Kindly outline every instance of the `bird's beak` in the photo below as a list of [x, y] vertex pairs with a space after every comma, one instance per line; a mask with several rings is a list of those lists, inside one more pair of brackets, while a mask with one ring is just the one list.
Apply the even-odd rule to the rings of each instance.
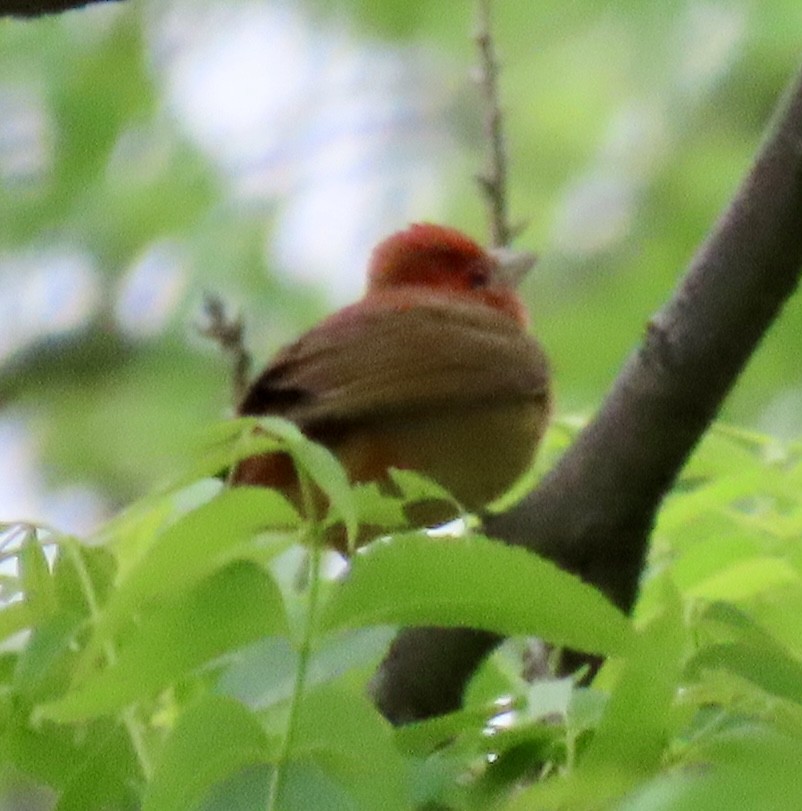
[[494, 278], [501, 284], [516, 289], [537, 261], [536, 255], [530, 252], [516, 250], [506, 247], [496, 247], [488, 250], [489, 255], [495, 260]]

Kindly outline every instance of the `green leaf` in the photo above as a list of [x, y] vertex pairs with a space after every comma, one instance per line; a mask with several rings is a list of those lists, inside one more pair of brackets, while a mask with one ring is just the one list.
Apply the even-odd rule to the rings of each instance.
[[34, 700], [42, 700], [62, 693], [68, 683], [71, 673], [71, 666], [75, 656], [73, 649], [75, 636], [82, 620], [78, 615], [61, 612], [54, 616], [33, 630], [29, 641], [19, 655], [14, 674], [14, 687], [16, 694]]
[[372, 673], [386, 654], [387, 649], [395, 634], [395, 629], [384, 626], [361, 628], [329, 634], [317, 641], [309, 663], [307, 684], [311, 686], [324, 684], [355, 670]]
[[[407, 809], [403, 762], [394, 745], [392, 728], [376, 711], [361, 687], [347, 688], [341, 685], [328, 684], [304, 693], [291, 755], [294, 761], [305, 756], [311, 756], [333, 780], [345, 787], [350, 795], [356, 799], [355, 808], [382, 809], [388, 811]], [[316, 807], [330, 807], [323, 804]]]
[[667, 742], [675, 726], [671, 707], [678, 688], [686, 637], [679, 597], [666, 579], [664, 589], [669, 593], [664, 602], [664, 612], [650, 623], [640, 634], [638, 647], [625, 661], [622, 674], [613, 691], [597, 731], [584, 755], [579, 768], [583, 772], [606, 772], [616, 774], [634, 783], [638, 778], [656, 771]]
[[112, 554], [118, 577], [123, 577], [138, 564], [170, 521], [175, 521], [176, 510], [174, 496], [161, 494], [151, 495], [134, 502], [114, 516], [92, 536], [92, 548], [102, 548]]
[[700, 620], [700, 626], [711, 623], [717, 623], [726, 626], [737, 635], [736, 641], [705, 645], [691, 660], [687, 666], [689, 676], [697, 678], [706, 669], [716, 670], [723, 669], [748, 681], [770, 694], [797, 703], [802, 703], [802, 662], [745, 613], [725, 604], [716, 604], [708, 609]]
[[[295, 687], [298, 653], [286, 637], [270, 637], [259, 641], [240, 651], [218, 681], [218, 690], [235, 698], [254, 709], [265, 709], [289, 699]], [[328, 635], [320, 640], [310, 659], [306, 681], [307, 688], [334, 680], [355, 669], [372, 672], [381, 660], [393, 636], [392, 628], [378, 627]]]
[[15, 602], [3, 608], [0, 612], [0, 641], [4, 640], [16, 633], [29, 627], [33, 624], [34, 619], [30, 612], [29, 607], [23, 602]]
[[771, 475], [778, 475], [774, 472], [770, 473], [765, 466], [753, 465], [750, 469], [717, 477], [690, 492], [670, 497], [660, 515], [658, 522], [658, 529], [661, 533], [680, 534], [686, 525], [712, 513], [724, 514], [738, 500], [766, 492]]
[[355, 538], [358, 524], [356, 505], [346, 473], [336, 457], [326, 448], [310, 440], [293, 423], [280, 418], [267, 417], [259, 419], [259, 426], [285, 442], [287, 450], [306, 476], [325, 494], [329, 501], [331, 512], [342, 520], [345, 525], [349, 538]]
[[775, 731], [753, 728], [724, 735], [698, 753], [702, 768], [658, 779], [644, 788], [620, 806], [621, 811], [687, 811], [692, 808], [707, 811], [758, 811], [794, 809], [802, 807], [802, 784], [799, 779], [799, 764], [802, 759], [802, 746], [799, 739], [781, 734]]
[[376, 624], [432, 625], [484, 629], [507, 635], [535, 634], [553, 643], [586, 651], [618, 656], [632, 649], [636, 637], [629, 620], [596, 590], [533, 553], [479, 536], [464, 538], [433, 538], [417, 533], [375, 543], [354, 558], [350, 572], [323, 609], [321, 619], [322, 630]]
[[409, 502], [435, 500], [442, 500], [457, 504], [453, 496], [444, 488], [424, 475], [415, 471], [403, 469], [394, 468], [389, 471], [393, 482], [400, 490], [404, 499]]
[[140, 788], [139, 784], [142, 779], [136, 757], [124, 727], [118, 725], [111, 733], [102, 737], [94, 736], [92, 748], [81, 753], [79, 764], [74, 764], [73, 774], [61, 793], [54, 811], [102, 811], [106, 809], [131, 807], [138, 799]]
[[611, 801], [627, 792], [658, 769], [662, 756], [676, 724], [672, 710], [673, 701], [678, 687], [681, 659], [686, 637], [682, 619], [682, 605], [667, 584], [663, 587], [669, 592], [664, 600], [664, 613], [656, 618], [639, 636], [637, 646], [622, 664], [622, 670], [595, 734], [580, 757], [578, 768], [559, 779], [540, 782], [523, 791], [508, 805], [508, 811], [529, 811], [533, 809], [596, 809], [614, 807]]
[[57, 603], [53, 580], [45, 554], [34, 532], [28, 531], [22, 543], [18, 558], [20, 584], [24, 594], [24, 599], [32, 616], [34, 622], [39, 623], [52, 616], [56, 609]]
[[86, 592], [89, 587], [97, 604], [103, 604], [112, 590], [116, 569], [115, 558], [107, 548], [90, 546], [73, 537], [63, 537], [60, 542], [53, 568], [54, 585], [60, 611], [86, 615], [91, 613], [89, 597]]
[[112, 623], [134, 607], [139, 607], [151, 600], [189, 588], [203, 578], [237, 559], [265, 558], [264, 546], [254, 540], [257, 533], [275, 530], [276, 534], [268, 537], [268, 543], [275, 541], [283, 550], [287, 531], [297, 527], [300, 519], [296, 512], [279, 493], [265, 488], [239, 487], [225, 490], [207, 503], [188, 513], [157, 536], [152, 546], [133, 569], [126, 574], [107, 604], [103, 623]]
[[355, 485], [352, 490], [359, 518], [361, 524], [389, 530], [400, 528], [408, 528], [409, 523], [404, 511], [404, 501], [396, 496], [385, 494], [376, 482]]
[[[138, 765], [129, 745], [128, 735], [123, 726], [114, 720], [85, 724], [78, 729], [46, 722], [34, 725], [30, 723], [30, 713], [26, 709], [3, 724], [2, 751], [4, 765], [13, 764], [14, 768], [34, 779], [39, 786], [46, 785], [60, 794], [67, 792], [69, 796], [81, 795], [80, 774], [85, 771], [85, 777], [92, 772], [109, 787], [115, 782], [111, 774], [120, 775], [125, 782], [132, 786], [132, 779], [138, 778]], [[111, 778], [107, 783], [100, 773], [106, 773]], [[90, 785], [82, 787], [85, 792], [92, 791]], [[122, 804], [114, 804], [115, 809]]]
[[755, 532], [728, 526], [726, 531], [721, 533], [721, 520], [713, 518], [706, 527], [695, 526], [704, 534], [702, 538], [683, 549], [681, 554], [672, 564], [673, 579], [682, 593], [688, 593], [691, 589], [717, 575], [723, 570], [744, 560], [759, 556], [763, 550], [760, 539], [755, 537]]
[[266, 800], [269, 796], [273, 770], [270, 766], [259, 764], [244, 767], [216, 784], [206, 793], [200, 803], [193, 807], [193, 811], [248, 811], [261, 810], [267, 807]]
[[799, 573], [788, 563], [777, 557], [759, 557], [739, 561], [733, 565], [719, 570], [706, 579], [697, 583], [687, 590], [690, 595], [708, 600], [723, 600], [734, 601], [747, 599], [789, 583], [800, 584]]
[[498, 706], [494, 704], [474, 706], [424, 720], [401, 725], [395, 731], [396, 746], [407, 756], [426, 756], [461, 735], [469, 734], [478, 737], [485, 731], [491, 719], [498, 714]]
[[708, 645], [694, 657], [689, 665], [691, 675], [697, 675], [706, 669], [723, 669], [751, 682], [771, 694], [802, 705], [802, 664], [777, 646], [754, 646], [743, 643]]
[[291, 698], [295, 685], [298, 654], [289, 638], [282, 636], [273, 636], [261, 639], [239, 651], [237, 655], [224, 669], [217, 683], [217, 691], [238, 701], [253, 709], [263, 709]]
[[155, 775], [145, 791], [142, 811], [184, 811], [193, 807], [215, 785], [246, 766], [267, 763], [272, 754], [275, 742], [271, 743], [256, 718], [247, 710], [234, 700], [217, 696], [206, 696], [184, 712], [164, 745]]
[[39, 708], [40, 716], [64, 722], [74, 721], [114, 712], [140, 699], [146, 698], [218, 656], [268, 635], [287, 633], [287, 624], [280, 592], [268, 574], [252, 563], [233, 564], [205, 580], [190, 592], [155, 605], [144, 614], [138, 627], [126, 637], [112, 664], [89, 677], [59, 700]]
[[318, 759], [310, 757], [299, 757], [286, 764], [282, 792], [270, 811], [308, 811], [308, 809], [326, 809], [326, 811], [357, 811], [362, 808], [381, 808], [381, 806], [361, 805], [356, 802], [354, 797], [339, 779], [339, 775], [332, 774], [335, 770], [334, 764], [324, 764]]
[[197, 457], [179, 477], [168, 486], [170, 491], [183, 487], [201, 478], [220, 476], [242, 459], [255, 455], [286, 450], [286, 443], [277, 437], [254, 431], [259, 422], [256, 418], [249, 417], [229, 420], [205, 426], [198, 441]]

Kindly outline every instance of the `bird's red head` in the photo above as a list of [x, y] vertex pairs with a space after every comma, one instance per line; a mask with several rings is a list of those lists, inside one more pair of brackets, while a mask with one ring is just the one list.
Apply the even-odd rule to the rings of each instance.
[[427, 223], [413, 225], [385, 239], [374, 249], [369, 266], [367, 293], [371, 294], [411, 287], [478, 300], [503, 312], [524, 325], [527, 321], [526, 310], [514, 288], [523, 273], [508, 273], [508, 268], [498, 254], [487, 251], [466, 235], [453, 228]]

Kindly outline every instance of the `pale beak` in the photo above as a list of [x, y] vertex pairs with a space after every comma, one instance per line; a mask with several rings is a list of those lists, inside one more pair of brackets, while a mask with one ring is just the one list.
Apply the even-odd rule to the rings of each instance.
[[514, 288], [518, 287], [521, 282], [537, 261], [536, 255], [530, 252], [521, 251], [506, 247], [496, 247], [487, 250], [488, 254], [493, 258], [496, 264], [494, 271], [494, 276], [500, 284]]

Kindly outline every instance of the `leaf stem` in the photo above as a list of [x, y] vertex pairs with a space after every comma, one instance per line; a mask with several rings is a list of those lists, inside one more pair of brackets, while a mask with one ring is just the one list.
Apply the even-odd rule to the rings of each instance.
[[292, 750], [297, 729], [304, 689], [311, 659], [314, 628], [318, 606], [322, 549], [322, 526], [316, 515], [311, 481], [299, 466], [298, 471], [304, 514], [307, 518], [307, 537], [310, 542], [309, 585], [306, 616], [298, 653], [298, 659], [293, 690], [285, 734], [276, 763], [267, 803], [267, 811], [275, 811], [286, 779], [286, 773]]
[[[93, 583], [77, 544], [73, 540], [65, 539], [64, 547], [76, 570], [81, 587], [89, 608], [90, 616], [93, 625], [99, 624], [101, 616], [100, 606]], [[123, 711], [122, 718], [145, 780], [149, 782], [153, 773], [153, 766], [145, 739], [145, 731], [143, 725], [136, 716], [135, 708], [132, 706]], [[117, 660], [116, 650], [112, 641], [108, 640], [102, 646], [107, 665], [114, 665]]]

